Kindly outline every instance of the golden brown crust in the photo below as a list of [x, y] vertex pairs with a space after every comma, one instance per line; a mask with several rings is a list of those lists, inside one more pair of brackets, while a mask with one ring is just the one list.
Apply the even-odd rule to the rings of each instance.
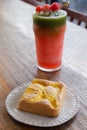
[[[28, 102], [24, 99], [26, 98], [21, 97], [21, 100], [20, 98], [18, 109], [31, 112], [37, 114], [46, 116], [55, 117], [59, 115], [62, 105], [64, 101], [66, 92], [66, 88], [65, 84], [64, 84], [60, 82], [56, 82], [42, 79], [33, 79], [31, 83], [34, 84], [39, 84], [44, 86], [45, 88], [46, 86], [46, 91], [51, 90], [51, 87], [49, 86], [55, 87], [53, 88], [57, 88], [57, 86], [60, 90], [60, 91], [56, 96], [55, 95], [56, 99], [52, 97], [50, 95], [47, 99], [45, 98], [40, 99], [42, 100], [38, 100], [34, 102]], [[52, 90], [54, 93], [57, 91]], [[57, 105], [56, 107], [55, 103], [56, 101]], [[50, 99], [52, 98], [52, 100]]]
[[23, 100], [22, 100], [19, 105], [19, 109], [22, 110], [30, 112], [41, 115], [46, 116], [54, 117], [58, 115], [58, 109], [55, 109], [55, 110], [51, 108], [50, 107], [49, 105], [45, 104], [46, 103], [42, 101], [40, 102], [34, 103], [32, 106], [32, 103], [28, 103]]

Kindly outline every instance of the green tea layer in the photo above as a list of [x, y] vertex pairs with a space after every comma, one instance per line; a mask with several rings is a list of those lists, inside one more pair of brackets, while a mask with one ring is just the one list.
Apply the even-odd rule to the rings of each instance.
[[33, 14], [33, 24], [35, 24], [39, 26], [39, 27], [46, 28], [53, 28], [64, 25], [65, 23], [66, 25], [66, 20], [67, 12], [63, 10], [60, 10], [59, 13], [61, 15], [55, 16], [46, 16], [48, 17], [44, 16], [40, 16], [36, 13]]

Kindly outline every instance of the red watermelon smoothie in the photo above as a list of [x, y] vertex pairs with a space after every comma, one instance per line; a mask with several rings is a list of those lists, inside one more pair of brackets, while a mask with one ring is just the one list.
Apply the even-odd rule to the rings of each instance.
[[[55, 11], [50, 10], [52, 11], [48, 12], [44, 11], [39, 12], [35, 12], [33, 15], [33, 27], [35, 36], [36, 50], [38, 66], [38, 68], [44, 71], [49, 72], [55, 71], [60, 69], [62, 64], [63, 45], [64, 40], [64, 36], [66, 28], [66, 18], [67, 14], [66, 11], [59, 9]], [[43, 8], [42, 6], [41, 10]]]

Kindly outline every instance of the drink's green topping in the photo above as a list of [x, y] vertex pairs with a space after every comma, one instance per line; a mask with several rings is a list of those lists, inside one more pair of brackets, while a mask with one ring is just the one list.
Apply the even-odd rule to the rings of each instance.
[[38, 6], [36, 7], [36, 11], [33, 15], [33, 21], [34, 25], [36, 25], [42, 28], [48, 28], [53, 29], [59, 26], [61, 26], [65, 24], [66, 24], [66, 18], [67, 14], [66, 11], [60, 9], [60, 4], [56, 3], [54, 3], [51, 5], [46, 4], [43, 6]]
[[[65, 24], [66, 24], [66, 18], [67, 14], [66, 11], [60, 10], [59, 11], [57, 15], [59, 16], [57, 16], [52, 15], [51, 17], [51, 15], [48, 17], [44, 16], [40, 16], [35, 13], [34, 15], [33, 13], [33, 21], [34, 25], [36, 25], [42, 28], [51, 28], [49, 29], [55, 28], [59, 26], [61, 26]], [[61, 14], [61, 15], [60, 16], [60, 14]]]

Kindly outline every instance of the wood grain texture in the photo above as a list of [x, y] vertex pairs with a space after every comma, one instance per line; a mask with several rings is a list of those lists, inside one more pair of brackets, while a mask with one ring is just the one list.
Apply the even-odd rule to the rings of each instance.
[[[5, 106], [5, 100], [10, 91], [16, 87], [17, 86], [25, 83], [32, 80], [34, 78], [40, 78], [52, 80], [57, 81], [59, 80], [64, 82], [67, 86], [67, 88], [70, 88], [78, 95], [80, 103], [80, 107], [79, 111], [75, 117], [66, 123], [62, 125], [56, 127], [46, 128], [48, 130], [87, 130], [87, 54], [86, 50], [87, 44], [87, 32], [86, 30], [76, 26], [69, 22], [67, 24], [67, 29], [65, 37], [65, 41], [63, 59], [63, 65], [61, 70], [51, 73], [46, 73], [42, 71], [40, 71], [37, 67], [35, 51], [35, 46], [34, 39], [31, 29], [30, 31], [31, 25], [31, 24], [27, 27], [29, 27], [28, 34], [23, 33], [23, 29], [21, 32], [17, 24], [16, 23], [12, 21], [7, 11], [7, 16], [8, 20], [4, 18], [6, 17], [4, 16], [3, 12], [1, 17], [1, 12], [0, 14], [0, 18], [3, 17], [0, 20], [0, 130], [43, 130], [44, 128], [35, 127], [26, 125], [18, 122], [11, 118], [7, 112]], [[31, 11], [32, 11], [33, 8], [29, 6]], [[22, 28], [24, 24], [23, 22], [22, 26]], [[16, 2], [15, 5], [17, 4]], [[13, 15], [14, 17], [14, 12]], [[20, 22], [21, 24], [21, 19]]]
[[35, 129], [42, 129], [44, 128], [40, 128], [32, 127], [19, 123], [11, 118], [6, 111], [4, 102], [5, 102], [6, 97], [10, 91], [14, 88], [19, 85], [27, 82], [32, 80], [34, 78], [39, 78], [48, 79], [56, 81], [60, 80], [64, 82], [67, 86], [67, 87], [72, 88], [75, 93], [79, 96], [80, 102], [80, 109], [77, 115], [71, 120], [65, 124], [62, 125], [57, 127], [51, 128], [46, 128], [49, 129], [58, 129], [60, 130], [65, 129], [69, 130], [67, 129], [75, 130], [73, 129], [82, 130], [86, 130], [87, 126], [87, 121], [86, 123], [87, 117], [86, 111], [87, 109], [87, 88], [86, 90], [87, 84], [87, 79], [73, 70], [64, 62], [64, 63], [61, 70], [56, 72], [50, 73], [46, 73], [41, 71], [37, 69], [36, 63], [35, 52], [35, 47], [34, 42], [32, 39], [28, 38], [21, 33], [13, 26], [4, 22], [0, 22], [2, 23], [0, 24], [4, 26], [0, 26], [1, 30], [0, 35], [0, 69], [0, 100], [0, 107], [1, 111], [0, 116], [0, 129], [4, 130], [6, 129], [10, 130], [15, 129], [21, 130], [25, 129], [27, 130], [28, 128], [32, 130]]
[[[65, 35], [64, 52], [64, 56], [63, 54], [64, 59], [64, 63], [65, 62], [72, 68], [79, 73], [80, 71], [81, 73], [81, 74], [87, 77], [87, 58], [86, 54], [87, 40], [87, 30], [82, 28], [83, 27], [78, 27], [78, 26], [73, 24], [73, 23], [67, 21], [67, 27]], [[0, 3], [0, 9], [1, 9], [0, 13], [1, 21], [3, 21], [10, 24], [14, 26], [16, 26], [17, 30], [15, 31], [21, 31], [22, 33], [22, 35], [27, 35], [25, 36], [31, 39], [34, 39], [34, 37], [32, 25], [32, 13], [33, 13], [35, 8], [34, 7], [29, 5], [24, 2], [17, 0], [14, 1], [10, 0], [1, 0]]]

